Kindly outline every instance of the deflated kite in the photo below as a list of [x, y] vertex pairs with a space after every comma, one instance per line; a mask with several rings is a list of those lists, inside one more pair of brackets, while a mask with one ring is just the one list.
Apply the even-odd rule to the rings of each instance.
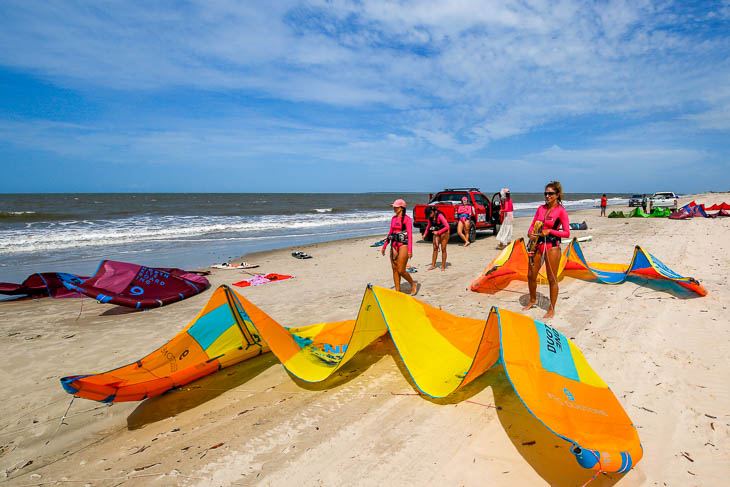
[[[707, 295], [707, 290], [695, 279], [691, 277], [683, 277], [667, 267], [658, 258], [636, 245], [631, 262], [628, 266], [619, 264], [601, 263], [589, 263], [585, 258], [577, 240], [573, 239], [563, 252], [557, 274], [559, 279], [566, 271], [587, 271], [599, 282], [607, 284], [619, 284], [625, 281], [630, 274], [638, 274], [646, 277], [671, 281], [702, 296]], [[520, 238], [509, 245], [489, 264], [485, 270], [471, 285], [471, 290], [477, 292], [493, 292], [502, 288], [513, 279], [527, 280], [528, 257], [523, 238]], [[547, 282], [543, 267], [539, 277], [542, 281]]]
[[68, 289], [91, 297], [103, 303], [110, 303], [140, 309], [158, 307], [185, 299], [206, 290], [210, 285], [205, 277], [179, 269], [171, 268], [152, 268], [130, 263], [102, 260], [94, 276], [79, 283], [64, 280], [63, 285]]
[[626, 472], [641, 459], [643, 454], [637, 431], [615, 396], [604, 382], [591, 368], [578, 348], [556, 329], [523, 315], [493, 307], [486, 320], [457, 317], [398, 292], [374, 286], [367, 287], [356, 319], [287, 329], [227, 286], [221, 286], [194, 320], [163, 347], [136, 362], [105, 373], [65, 377], [60, 381], [66, 391], [77, 396], [104, 402], [134, 401], [157, 395], [225, 367], [271, 350], [290, 373], [305, 381], [320, 382], [331, 376], [357, 353], [379, 337], [389, 332], [401, 358], [418, 389], [424, 394], [435, 397], [445, 397], [469, 383], [490, 368], [501, 363], [515, 391], [529, 411], [551, 431], [572, 444], [572, 450], [582, 467], [609, 472]]
[[152, 268], [130, 263], [102, 260], [99, 265], [95, 274], [89, 277], [65, 273], [39, 273], [29, 276], [22, 284], [0, 283], [0, 294], [17, 295], [46, 295], [56, 298], [89, 296], [103, 303], [110, 303], [140, 309], [157, 307], [179, 301], [204, 291], [211, 285], [205, 277], [195, 273], [173, 268]]

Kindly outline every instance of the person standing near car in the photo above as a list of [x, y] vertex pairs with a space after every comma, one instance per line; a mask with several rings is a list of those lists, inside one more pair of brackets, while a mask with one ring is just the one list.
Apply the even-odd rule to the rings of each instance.
[[606, 216], [606, 211], [607, 201], [606, 194], [603, 194], [601, 198], [601, 211], [600, 216]]
[[647, 207], [647, 195], [645, 194], [643, 194], [641, 205], [643, 210], [645, 214], [646, 213]]
[[[528, 238], [537, 238], [537, 254], [528, 269], [529, 301], [522, 311], [528, 311], [536, 302], [537, 278], [544, 258], [546, 271], [550, 292], [550, 307], [543, 318], [553, 318], [559, 289], [557, 279], [557, 273], [561, 257], [560, 238], [570, 238], [570, 225], [567, 212], [562, 205], [562, 185], [555, 180], [546, 185], [544, 194], [545, 204], [538, 207], [528, 232]], [[533, 231], [536, 221], [543, 221], [542, 228], [538, 233]]]
[[432, 262], [428, 270], [432, 270], [436, 268], [436, 261], [440, 246], [442, 256], [441, 271], [446, 271], [446, 265], [447, 253], [446, 249], [448, 241], [450, 237], [450, 231], [448, 222], [444, 214], [436, 208], [428, 206], [425, 211], [428, 223], [423, 235], [424, 241], [428, 236], [430, 232], [432, 234], [433, 244]]
[[402, 276], [405, 280], [410, 283], [411, 287], [410, 294], [415, 295], [418, 290], [418, 285], [406, 271], [406, 265], [408, 261], [412, 256], [412, 247], [413, 243], [412, 232], [413, 227], [411, 218], [406, 213], [406, 202], [402, 199], [397, 199], [391, 205], [395, 214], [392, 218], [388, 235], [382, 248], [381, 255], [385, 254], [386, 247], [390, 244], [391, 248], [390, 253], [390, 261], [392, 269], [395, 288], [396, 292], [400, 292], [400, 282]]
[[471, 217], [473, 214], [473, 210], [472, 206], [468, 204], [468, 198], [465, 196], [462, 197], [462, 204], [457, 207], [457, 233], [464, 242], [464, 248], [470, 244], [469, 237], [469, 233], [471, 225]]
[[509, 188], [502, 188], [499, 195], [503, 198], [500, 206], [501, 220], [501, 228], [496, 238], [499, 243], [497, 248], [501, 250], [512, 241], [513, 221], [513, 204]]

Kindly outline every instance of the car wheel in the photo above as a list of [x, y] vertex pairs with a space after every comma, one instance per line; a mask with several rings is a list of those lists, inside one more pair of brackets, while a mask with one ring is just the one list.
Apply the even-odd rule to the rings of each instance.
[[468, 238], [469, 238], [469, 242], [474, 242], [476, 239], [476, 226], [474, 222], [472, 222], [472, 224], [470, 226]]

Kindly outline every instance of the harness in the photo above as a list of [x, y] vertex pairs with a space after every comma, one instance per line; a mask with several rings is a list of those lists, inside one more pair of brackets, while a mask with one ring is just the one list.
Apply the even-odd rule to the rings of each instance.
[[[560, 238], [551, 234], [547, 236], [542, 236], [538, 237], [537, 242], [540, 243], [549, 243], [553, 245], [560, 246]], [[555, 221], [553, 225], [553, 229], [557, 230], [558, 227], [563, 228], [563, 224], [559, 217]], [[547, 215], [548, 216], [552, 209], [550, 209], [545, 215], [543, 222], [547, 219]]]
[[[405, 228], [404, 220], [405, 216], [405, 211], [401, 218], [401, 231], [396, 233], [391, 233], [386, 237], [388, 241], [392, 243], [397, 242], [405, 244], [408, 244], [408, 240], [407, 231]], [[391, 247], [392, 250], [392, 244]]]
[[430, 226], [429, 227], [429, 231], [434, 233], [439, 231], [448, 226], [443, 224], [439, 219], [439, 215], [444, 215], [440, 210], [436, 209], [431, 211], [431, 215], [429, 219]]

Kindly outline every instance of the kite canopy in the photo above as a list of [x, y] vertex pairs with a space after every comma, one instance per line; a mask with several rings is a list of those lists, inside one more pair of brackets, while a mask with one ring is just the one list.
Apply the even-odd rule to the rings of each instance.
[[627, 218], [627, 216], [622, 212], [624, 211], [612, 211], [608, 216], [608, 218]]
[[206, 278], [197, 274], [174, 268], [152, 268], [130, 263], [102, 260], [94, 276], [79, 283], [63, 280], [63, 285], [68, 289], [91, 297], [103, 303], [111, 303], [138, 309], [144, 309], [161, 306], [182, 300], [204, 291], [211, 285]]
[[[657, 258], [636, 245], [631, 262], [628, 266], [617, 264], [587, 262], [575, 237], [563, 252], [558, 270], [558, 278], [567, 271], [587, 271], [599, 282], [607, 284], [619, 284], [625, 281], [631, 273], [639, 274], [645, 277], [668, 280], [695, 292], [701, 296], [705, 296], [708, 292], [698, 281], [690, 277], [683, 277], [667, 267]], [[509, 245], [489, 264], [485, 270], [471, 285], [471, 290], [477, 292], [494, 292], [502, 288], [513, 279], [527, 280], [528, 258], [523, 239], [520, 238]], [[546, 282], [546, 276], [542, 268], [539, 278]]]
[[642, 450], [637, 431], [615, 396], [604, 382], [590, 367], [582, 354], [570, 340], [553, 328], [518, 313], [492, 308], [486, 320], [455, 316], [401, 293], [374, 286], [367, 286], [356, 320], [317, 324], [286, 329], [228, 286], [220, 286], [194, 320], [163, 347], [135, 363], [101, 374], [64, 377], [61, 382], [66, 391], [77, 396], [104, 402], [134, 401], [157, 395], [233, 364], [271, 350], [291, 374], [305, 381], [320, 382], [331, 376], [357, 353], [388, 331], [415, 386], [424, 394], [434, 397], [445, 397], [469, 383], [491, 367], [501, 363], [515, 391], [529, 411], [555, 434], [571, 443], [576, 458], [582, 467], [609, 472], [626, 472], [642, 458]]
[[63, 273], [52, 273], [37, 273], [31, 275], [20, 284], [10, 283], [0, 283], [0, 294], [13, 295], [50, 296], [54, 298], [81, 297], [78, 293], [70, 290], [64, 286], [63, 282], [80, 283], [89, 277]]

